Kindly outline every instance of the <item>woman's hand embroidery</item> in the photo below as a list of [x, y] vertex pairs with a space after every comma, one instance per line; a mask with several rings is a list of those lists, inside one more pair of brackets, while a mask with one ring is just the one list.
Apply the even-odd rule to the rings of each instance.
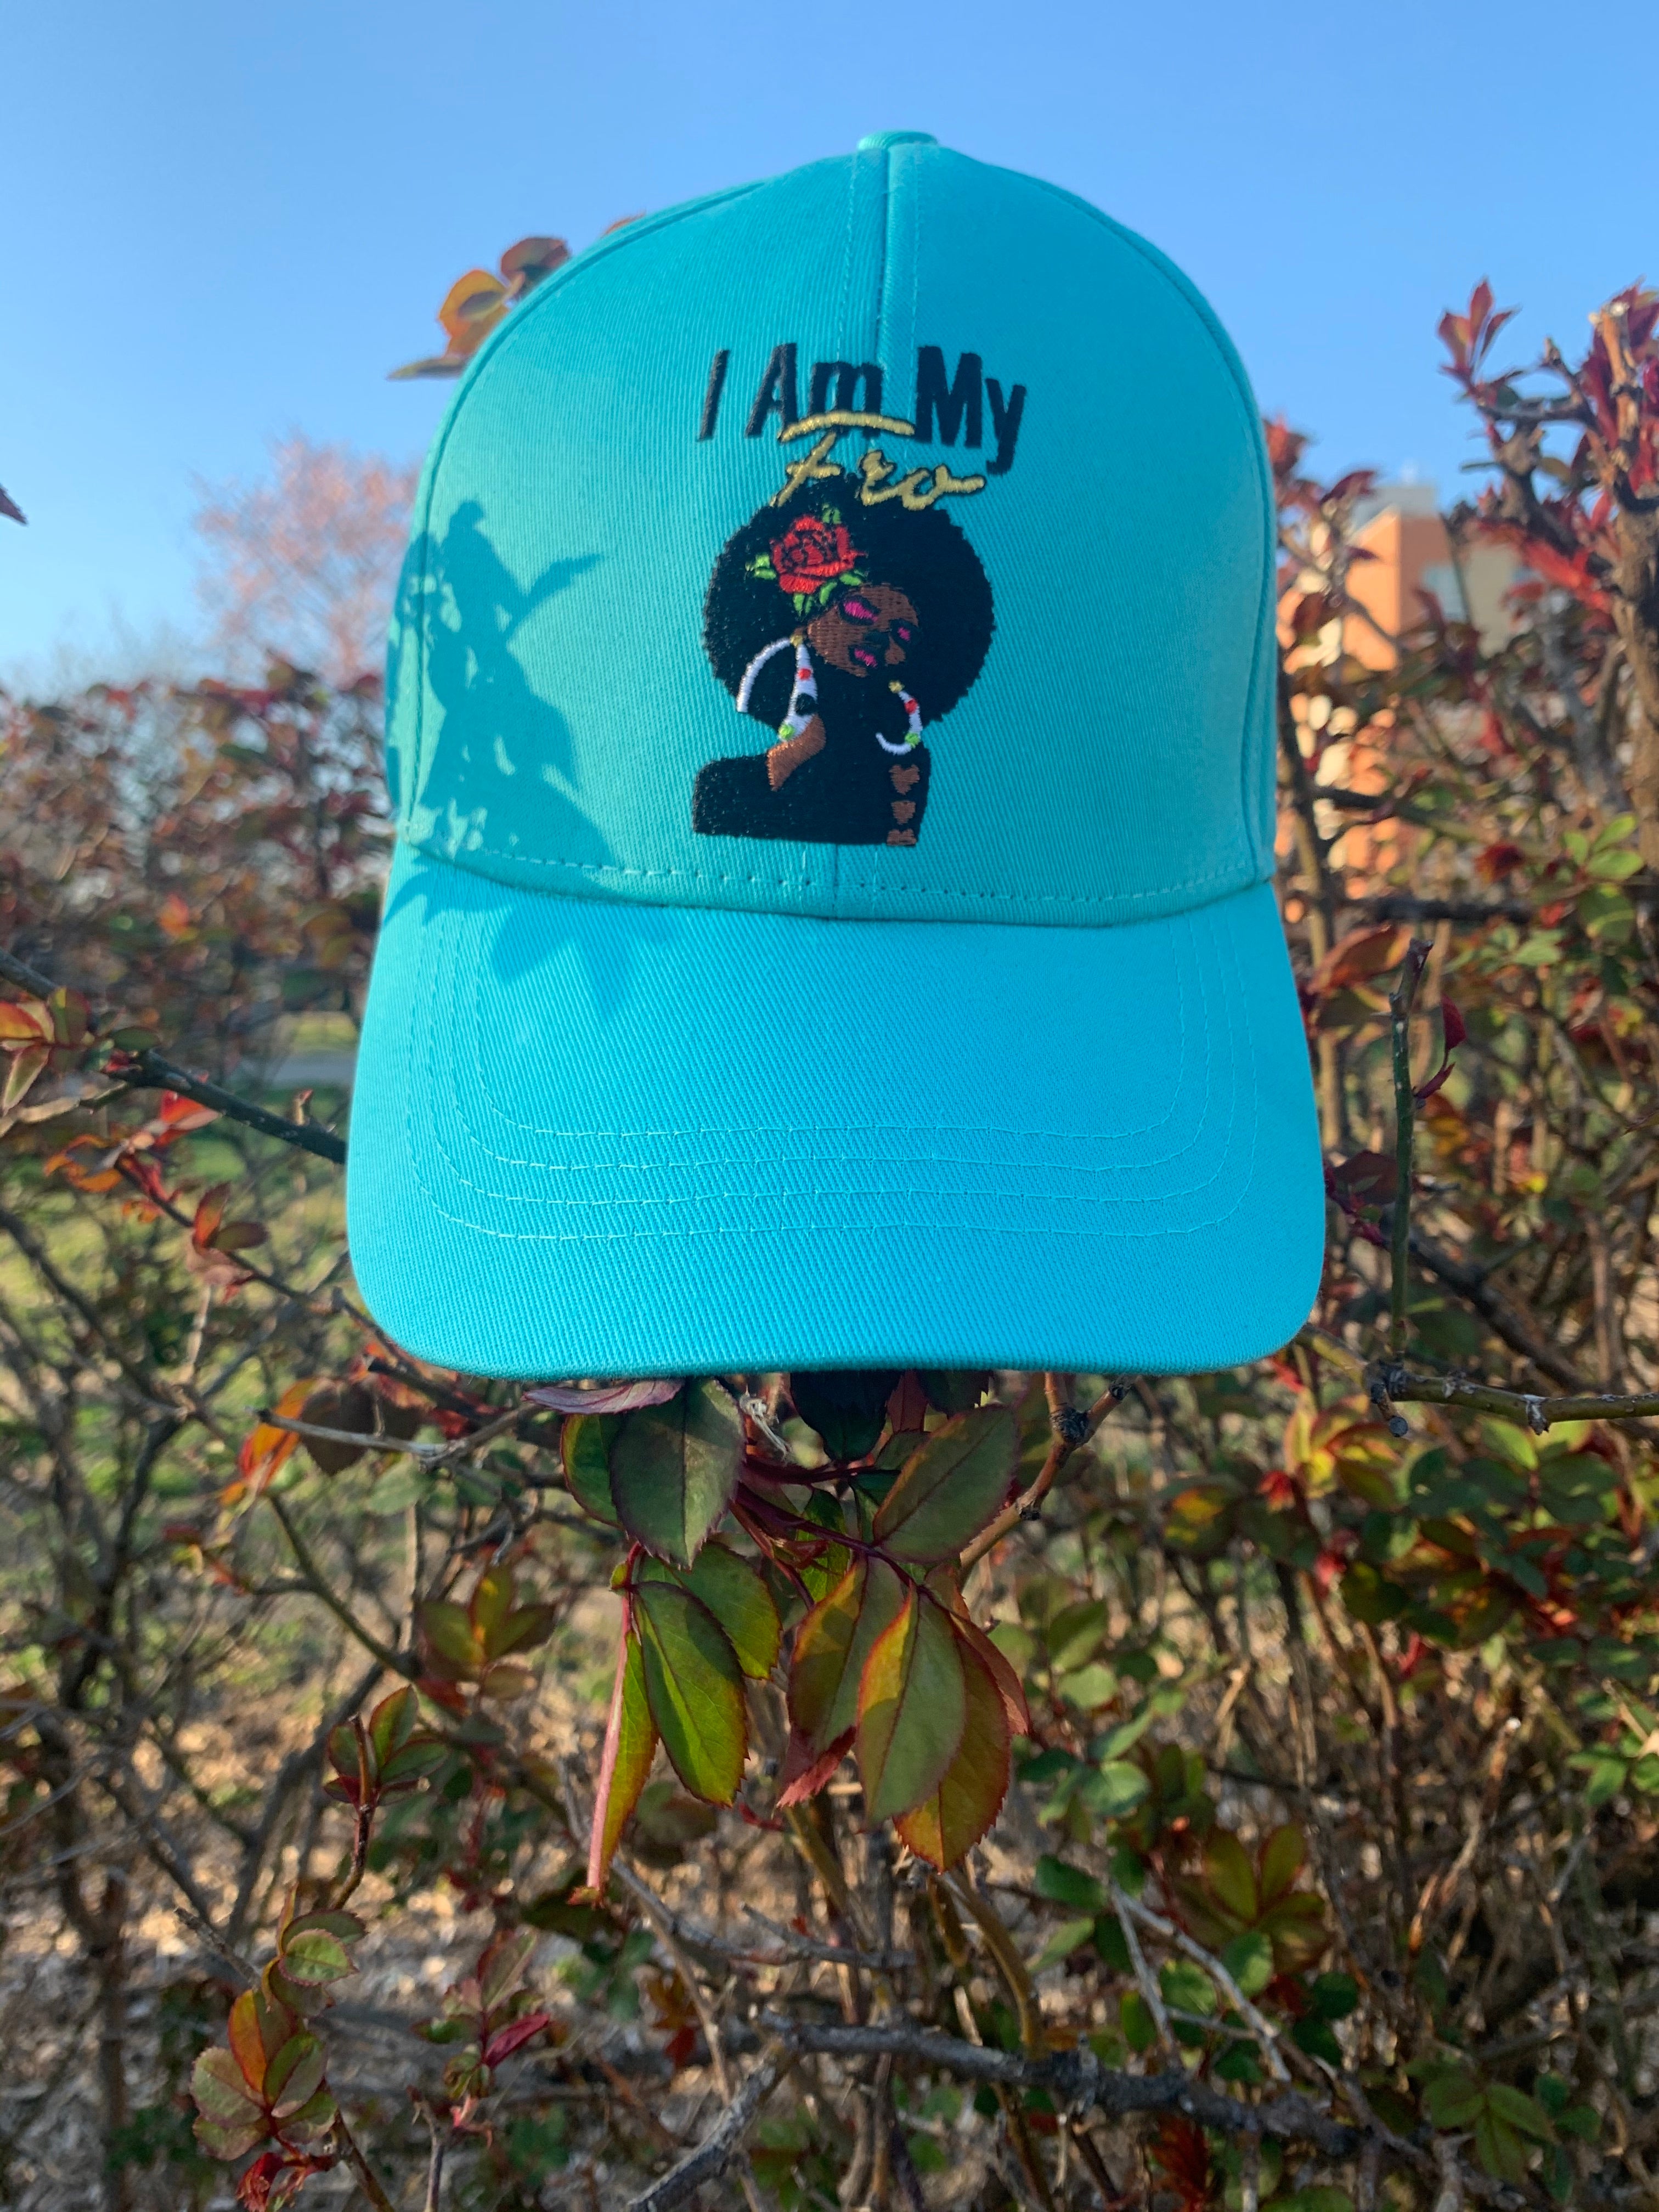
[[766, 756], [768, 780], [773, 792], [781, 789], [787, 780], [804, 763], [822, 750], [826, 740], [823, 720], [815, 714], [798, 735], [769, 749]]

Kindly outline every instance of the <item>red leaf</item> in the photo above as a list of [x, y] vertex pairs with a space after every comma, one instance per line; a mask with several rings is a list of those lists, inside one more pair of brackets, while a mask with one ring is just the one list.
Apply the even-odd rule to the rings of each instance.
[[854, 1730], [850, 1729], [833, 1741], [822, 1753], [814, 1755], [811, 1740], [797, 1728], [792, 1728], [780, 1778], [782, 1785], [777, 1802], [779, 1809], [805, 1802], [813, 1796], [829, 1783], [853, 1743]]
[[497, 2032], [483, 2046], [483, 2063], [494, 2068], [526, 2045], [550, 2023], [551, 2015], [544, 2010], [530, 2014]]
[[1498, 842], [1486, 847], [1475, 858], [1476, 872], [1487, 884], [1495, 884], [1504, 876], [1524, 866], [1526, 856], [1522, 848], [1511, 842]]
[[561, 1412], [587, 1414], [618, 1413], [668, 1402], [684, 1388], [683, 1378], [676, 1377], [611, 1383], [593, 1389], [567, 1383], [543, 1385], [525, 1391], [525, 1398], [532, 1403]]
[[1210, 2190], [1210, 2160], [1203, 2130], [1189, 2119], [1169, 2114], [1161, 2120], [1149, 2153], [1150, 2162], [1157, 2167], [1178, 2199], [1179, 2212], [1197, 2212], [1206, 2203]]

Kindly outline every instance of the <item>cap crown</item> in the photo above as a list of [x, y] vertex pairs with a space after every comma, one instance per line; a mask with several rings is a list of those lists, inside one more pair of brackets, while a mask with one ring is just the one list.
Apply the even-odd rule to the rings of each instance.
[[483, 875], [560, 895], [854, 918], [1107, 924], [1188, 909], [1261, 880], [1273, 870], [1273, 504], [1259, 422], [1243, 368], [1204, 301], [1162, 255], [1080, 200], [1040, 182], [898, 133], [892, 139], [634, 223], [574, 258], [512, 313], [461, 384], [428, 461], [391, 644], [388, 748], [403, 837]]

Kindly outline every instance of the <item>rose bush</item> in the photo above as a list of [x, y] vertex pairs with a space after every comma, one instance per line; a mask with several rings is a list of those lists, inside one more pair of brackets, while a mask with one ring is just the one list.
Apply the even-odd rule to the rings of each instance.
[[[1498, 528], [1529, 562], [1498, 636], [1429, 601], [1377, 668], [1352, 651], [1358, 477], [1317, 482], [1293, 433], [1272, 431], [1282, 534], [1281, 888], [1308, 1022], [1332, 1197], [1328, 1264], [1311, 1324], [1273, 1360], [1197, 1379], [899, 1372], [514, 1387], [429, 1369], [380, 1340], [354, 1299], [337, 1204], [344, 1091], [285, 1097], [265, 1084], [285, 1023], [356, 1018], [386, 848], [368, 684], [334, 694], [289, 668], [258, 690], [110, 692], [4, 710], [0, 878], [10, 1102], [0, 1118], [1, 1898], [0, 2172], [19, 2204], [206, 2205], [231, 2170], [248, 2206], [348, 2183], [373, 2203], [677, 2205], [707, 2182], [724, 2202], [1370, 2212], [1374, 2204], [1626, 2204], [1650, 2191], [1659, 2124], [1651, 1913], [1659, 1909], [1659, 1302], [1651, 1224], [1659, 1176], [1659, 897], [1632, 804], [1655, 617], [1607, 521], [1639, 538], [1659, 382], [1646, 294], [1603, 311], [1586, 363], [1490, 374], [1491, 297], [1449, 323], [1457, 380], [1489, 427], [1500, 497], [1450, 518], [1454, 556]], [[815, 591], [854, 548], [835, 523], [772, 563]], [[1582, 569], [1529, 557], [1535, 533], [1586, 552]]]

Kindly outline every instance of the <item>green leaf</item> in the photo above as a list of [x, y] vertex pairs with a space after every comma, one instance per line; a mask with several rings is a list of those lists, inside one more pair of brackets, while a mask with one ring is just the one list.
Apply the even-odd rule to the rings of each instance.
[[862, 1457], [874, 1446], [884, 1424], [887, 1402], [901, 1378], [900, 1370], [829, 1370], [792, 1374], [789, 1390], [800, 1418], [818, 1434], [830, 1459], [840, 1461]]
[[422, 1633], [434, 1653], [451, 1666], [462, 1670], [474, 1669], [483, 1658], [474, 1632], [471, 1617], [465, 1608], [450, 1601], [431, 1601], [420, 1607], [418, 1616]]
[[856, 1750], [869, 1822], [888, 1819], [916, 1807], [937, 1788], [957, 1750], [965, 1724], [967, 1697], [961, 1653], [945, 1610], [912, 1588], [908, 1591], [902, 1612], [876, 1641], [864, 1669], [859, 1692]]
[[1483, 2108], [1485, 2101], [1480, 2084], [1468, 2072], [1453, 2067], [1431, 2076], [1425, 2084], [1423, 2094], [1424, 2109], [1433, 2124], [1443, 2129], [1466, 2128]]
[[325, 2063], [324, 2048], [317, 2038], [303, 2029], [295, 2033], [270, 2060], [264, 2091], [275, 2117], [282, 2120], [298, 2112], [314, 2095], [322, 2083]]
[[990, 1370], [920, 1370], [917, 1378], [930, 1405], [948, 1417], [975, 1409], [992, 1382]]
[[1110, 1668], [1098, 1662], [1054, 1679], [1054, 1694], [1082, 1713], [1092, 1713], [1112, 1699], [1118, 1688], [1117, 1679]]
[[193, 2125], [196, 2140], [209, 2157], [228, 2162], [238, 2160], [266, 2139], [268, 2130], [263, 2112], [257, 2112], [242, 2124], [224, 2124], [199, 2116]]
[[1030, 1961], [1029, 1971], [1034, 1977], [1062, 1961], [1093, 1938], [1094, 1919], [1085, 1917], [1063, 1922], [1052, 1934], [1037, 1955]]
[[565, 1418], [561, 1432], [560, 1450], [567, 1486], [577, 1504], [592, 1516], [613, 1528], [622, 1527], [613, 1501], [609, 1462], [611, 1445], [622, 1425], [621, 1417], [578, 1413]]
[[1107, 1759], [1097, 1768], [1085, 1774], [1075, 1794], [1089, 1810], [1100, 1817], [1112, 1819], [1121, 1818], [1144, 1802], [1150, 1794], [1149, 1778], [1139, 1766], [1124, 1759]]
[[1086, 1601], [1064, 1608], [1049, 1621], [1046, 1638], [1051, 1668], [1058, 1675], [1074, 1672], [1093, 1659], [1106, 1635], [1109, 1623], [1109, 1608], [1104, 1600]]
[[422, 1500], [430, 1488], [430, 1479], [417, 1462], [410, 1461], [392, 1466], [376, 1480], [364, 1502], [364, 1510], [379, 1518], [403, 1511]]
[[1336, 1972], [1327, 1972], [1316, 1976], [1310, 1986], [1314, 2009], [1325, 2020], [1337, 2021], [1348, 2017], [1357, 2008], [1359, 1999], [1358, 1984], [1350, 1975]]
[[479, 1575], [467, 1608], [478, 1642], [486, 1656], [499, 1656], [499, 1638], [504, 1624], [514, 1607], [515, 1580], [514, 1571], [508, 1565], [488, 1567]]
[[[1609, 882], [1594, 885], [1577, 899], [1576, 911], [1580, 924], [1596, 944], [1604, 950], [1626, 945], [1635, 935], [1636, 911], [1630, 899]], [[1636, 862], [1636, 854], [1627, 856]]]
[[1095, 1916], [1105, 1911], [1107, 1900], [1104, 1888], [1093, 1876], [1057, 1857], [1046, 1855], [1038, 1858], [1035, 1871], [1035, 1887], [1040, 1898]]
[[487, 1648], [492, 1660], [537, 1648], [547, 1641], [557, 1624], [558, 1610], [553, 1605], [537, 1603], [515, 1607], [492, 1628]]
[[1282, 1898], [1263, 1913], [1258, 1925], [1273, 1941], [1277, 1965], [1281, 1971], [1296, 1971], [1311, 1963], [1326, 1947], [1327, 1936], [1323, 1904], [1316, 1893], [1297, 1891]]
[[338, 1937], [322, 1929], [308, 1929], [286, 1942], [281, 1954], [282, 1971], [289, 1979], [304, 1985], [322, 1984], [355, 1972], [352, 1960]]
[[920, 1804], [895, 1820], [899, 1836], [914, 1853], [941, 1870], [956, 1864], [992, 1826], [1005, 1798], [1008, 1784], [1012, 1734], [1006, 1701], [990, 1669], [976, 1651], [958, 1638], [956, 1641], [966, 1698], [964, 1721], [957, 1747], [937, 1787]]
[[228, 2048], [214, 2045], [203, 2051], [197, 2059], [191, 2075], [191, 2095], [204, 2117], [228, 2125], [242, 2126], [252, 2121], [264, 2134], [263, 2106], [250, 2088], [234, 2057]]
[[643, 1656], [639, 1638], [625, 1633], [621, 1641], [593, 1812], [586, 1885], [603, 1896], [617, 1846], [648, 1778], [658, 1740], [647, 1692]]
[[1299, 1827], [1287, 1824], [1272, 1832], [1261, 1853], [1259, 1893], [1263, 1905], [1271, 1905], [1291, 1891], [1305, 1860], [1306, 1844]]
[[1121, 1924], [1115, 1911], [1097, 1915], [1094, 1925], [1094, 1944], [1100, 1959], [1115, 1972], [1127, 1976], [1133, 1972], [1133, 1964]]
[[1150, 2008], [1138, 1990], [1127, 1990], [1120, 1997], [1120, 2022], [1125, 2039], [1132, 2051], [1143, 2053], [1157, 2041], [1158, 2034], [1157, 2025]]
[[1507, 2083], [1492, 2082], [1486, 2089], [1487, 2102], [1492, 2110], [1509, 2125], [1540, 2142], [1553, 2141], [1554, 2130], [1548, 2114], [1540, 2101]]
[[706, 1379], [689, 1385], [667, 1404], [640, 1409], [626, 1416], [610, 1455], [611, 1495], [624, 1528], [654, 1555], [687, 1566], [692, 1562], [707, 1535], [725, 1513], [738, 1480], [744, 1447], [742, 1416], [728, 1389]]
[[1012, 1409], [997, 1404], [954, 1417], [929, 1436], [904, 1467], [873, 1522], [872, 1535], [896, 1559], [927, 1564], [957, 1556], [1001, 1506], [1012, 1485], [1018, 1456], [1018, 1425]]
[[1627, 1765], [1625, 1761], [1609, 1753], [1595, 1753], [1571, 1754], [1567, 1764], [1587, 1771], [1589, 1778], [1585, 1792], [1585, 1802], [1591, 1807], [1596, 1807], [1611, 1800], [1625, 1787]]
[[856, 1725], [860, 1683], [872, 1649], [902, 1610], [908, 1585], [885, 1560], [860, 1557], [797, 1630], [790, 1680], [789, 1708], [794, 1723], [820, 1753]]
[[[801, 1580], [812, 1602], [820, 1602], [837, 1584], [847, 1572], [852, 1556], [842, 1543], [830, 1542], [815, 1557], [800, 1568]], [[844, 1511], [839, 1501], [829, 1492], [815, 1488], [809, 1493], [805, 1508], [805, 1519], [829, 1534], [838, 1535], [845, 1532]]]
[[335, 1911], [325, 1910], [298, 1916], [286, 1923], [283, 1939], [285, 1945], [298, 1935], [313, 1929], [320, 1929], [346, 1944], [361, 1941], [367, 1932], [366, 1923], [356, 1914], [343, 1910]]
[[632, 1598], [640, 1632], [649, 1711], [671, 1760], [689, 1791], [708, 1802], [729, 1805], [736, 1795], [746, 1753], [746, 1717], [741, 1671], [729, 1639], [706, 1607], [687, 1591], [665, 1583], [641, 1582]]
[[405, 1790], [424, 1777], [434, 1772], [449, 1756], [449, 1749], [441, 1738], [434, 1735], [411, 1741], [392, 1754], [382, 1771], [380, 1780], [383, 1790], [389, 1793]]
[[715, 1540], [706, 1544], [690, 1569], [666, 1569], [653, 1565], [646, 1570], [647, 1578], [671, 1572], [706, 1606], [727, 1634], [744, 1673], [755, 1680], [767, 1679], [777, 1660], [782, 1632], [776, 1605], [757, 1566]]
[[1236, 1936], [1224, 1947], [1219, 1956], [1244, 1996], [1255, 1997], [1273, 1980], [1275, 1970], [1271, 1940], [1262, 1930], [1253, 1929]]
[[494, 2012], [519, 1984], [538, 1942], [536, 1930], [522, 1928], [493, 1940], [480, 1961], [479, 1976], [480, 1995], [485, 2012]]
[[405, 1686], [389, 1694], [374, 1707], [369, 1719], [368, 1732], [377, 1769], [383, 1770], [394, 1753], [406, 1743], [416, 1727], [419, 1717], [419, 1698], [412, 1686]]
[[1340, 2067], [1344, 2063], [1342, 2051], [1328, 2022], [1316, 2014], [1310, 2014], [1293, 2023], [1291, 2030], [1292, 2038], [1299, 2048], [1311, 2055], [1322, 2059], [1334, 2067]]
[[1215, 1827], [1205, 1842], [1205, 1873], [1209, 1890], [1223, 1908], [1247, 1925], [1255, 1922], [1261, 1908], [1255, 1871], [1242, 1843], [1232, 1832]]
[[318, 2090], [309, 2101], [283, 2121], [283, 2135], [285, 2139], [298, 2141], [313, 2140], [327, 2133], [334, 2125], [337, 2114], [337, 2106], [325, 2085]]
[[1217, 1991], [1208, 1975], [1193, 1961], [1180, 1960], [1166, 1963], [1159, 1972], [1159, 1984], [1166, 2002], [1177, 2009], [1209, 2014], [1218, 2010]]
[[1519, 2184], [1525, 2178], [1528, 2160], [1527, 2148], [1522, 2137], [1488, 2106], [1477, 2113], [1474, 2125], [1474, 2139], [1478, 2162], [1486, 2172], [1497, 2179]]

